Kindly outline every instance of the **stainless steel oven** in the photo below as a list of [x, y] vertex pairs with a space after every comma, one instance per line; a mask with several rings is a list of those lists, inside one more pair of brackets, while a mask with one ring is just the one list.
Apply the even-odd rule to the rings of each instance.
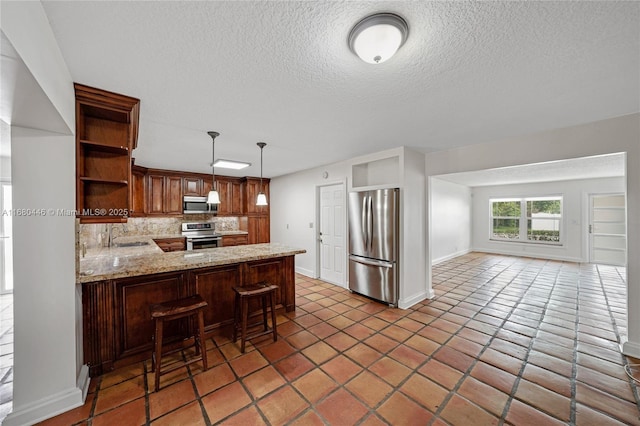
[[187, 250], [194, 250], [220, 247], [222, 244], [222, 239], [219, 235], [218, 237], [194, 237], [186, 239], [187, 246]]
[[182, 234], [186, 239], [186, 246], [188, 251], [201, 249], [214, 248], [222, 246], [222, 239], [221, 235], [215, 232], [215, 224], [211, 222], [206, 222], [202, 223], [182, 223]]

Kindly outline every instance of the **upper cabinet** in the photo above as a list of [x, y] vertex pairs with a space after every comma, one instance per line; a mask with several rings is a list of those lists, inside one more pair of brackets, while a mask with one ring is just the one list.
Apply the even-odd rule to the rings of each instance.
[[270, 202], [269, 189], [269, 184], [270, 180], [266, 178], [262, 178], [262, 186], [260, 178], [246, 177], [244, 183], [245, 187], [243, 205], [244, 203], [243, 213], [249, 215], [269, 215], [269, 205], [265, 206], [256, 206], [257, 195], [262, 191], [264, 191], [268, 203]]
[[132, 165], [131, 172], [131, 183], [130, 187], [131, 191], [130, 212], [130, 217], [138, 217], [146, 215], [146, 190], [145, 177], [147, 169], [136, 165]]
[[126, 221], [130, 211], [131, 152], [137, 145], [139, 109], [139, 100], [134, 98], [82, 85], [74, 83], [76, 103], [76, 205], [81, 222], [107, 222]]
[[218, 207], [218, 216], [239, 216], [243, 214], [243, 202], [244, 198], [243, 183], [241, 178], [225, 177], [216, 177], [216, 185], [220, 195], [221, 203]]
[[181, 176], [161, 174], [150, 170], [147, 176], [147, 186], [146, 190], [147, 196], [147, 215], [180, 215], [184, 212], [182, 211], [183, 203], [183, 179]]
[[[133, 166], [133, 184], [131, 196], [135, 203], [141, 199], [146, 200], [143, 204], [145, 208], [143, 212], [147, 215], [175, 215], [182, 214], [182, 196], [207, 196], [212, 186], [212, 177], [205, 174], [153, 169], [148, 169], [138, 166]], [[218, 208], [217, 216], [240, 216], [246, 214], [243, 209], [245, 196], [245, 178], [225, 176], [216, 176], [216, 187], [220, 195], [221, 203]], [[146, 186], [139, 185], [137, 172], [145, 170], [145, 176]], [[141, 209], [137, 208], [135, 212], [137, 216]]]
[[183, 179], [183, 196], [199, 196], [203, 195], [203, 179], [198, 177], [185, 176]]

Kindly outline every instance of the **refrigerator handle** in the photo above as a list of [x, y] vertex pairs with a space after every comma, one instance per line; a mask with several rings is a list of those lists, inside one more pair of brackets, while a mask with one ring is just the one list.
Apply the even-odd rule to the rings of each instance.
[[366, 265], [371, 266], [387, 268], [394, 268], [394, 263], [388, 261], [380, 260], [369, 259], [356, 256], [350, 255], [348, 260]]
[[367, 208], [366, 197], [365, 195], [362, 199], [362, 207], [361, 212], [362, 216], [361, 221], [361, 233], [364, 239], [364, 247], [366, 251], [368, 246], [367, 232], [368, 226], [367, 217]]
[[373, 237], [373, 201], [371, 196], [369, 196], [369, 215], [368, 213], [369, 221], [369, 226], [368, 230], [369, 240], [369, 248], [368, 246], [369, 253], [371, 253], [373, 249]]

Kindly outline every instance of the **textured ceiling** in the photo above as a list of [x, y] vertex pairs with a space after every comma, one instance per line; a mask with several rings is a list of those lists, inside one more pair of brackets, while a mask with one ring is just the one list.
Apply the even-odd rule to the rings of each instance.
[[567, 180], [612, 177], [623, 177], [626, 173], [626, 159], [624, 153], [613, 154], [587, 157], [517, 166], [492, 169], [470, 172], [463, 172], [437, 176], [437, 178], [471, 187], [497, 185], [560, 181]]
[[[269, 143], [264, 151], [264, 176], [272, 177], [402, 145], [426, 152], [496, 140], [633, 113], [640, 110], [640, 2], [358, 2], [295, 2], [147, 2], [43, 1], [44, 7], [74, 81], [141, 98], [141, 118], [139, 144], [133, 155], [144, 166], [210, 172], [211, 144], [208, 129], [222, 133], [216, 140], [216, 157], [252, 162], [253, 167], [237, 172], [216, 169], [216, 173], [232, 175], [259, 175], [259, 140]], [[349, 51], [346, 40], [351, 27], [364, 16], [377, 11], [390, 11], [403, 15], [410, 27], [409, 39], [394, 58], [380, 65], [365, 64]]]

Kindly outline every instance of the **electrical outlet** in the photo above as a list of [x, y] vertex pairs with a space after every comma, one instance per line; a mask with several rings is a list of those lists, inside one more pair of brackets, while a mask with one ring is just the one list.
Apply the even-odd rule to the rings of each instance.
[[313, 228], [313, 222], [309, 222], [309, 228]]

